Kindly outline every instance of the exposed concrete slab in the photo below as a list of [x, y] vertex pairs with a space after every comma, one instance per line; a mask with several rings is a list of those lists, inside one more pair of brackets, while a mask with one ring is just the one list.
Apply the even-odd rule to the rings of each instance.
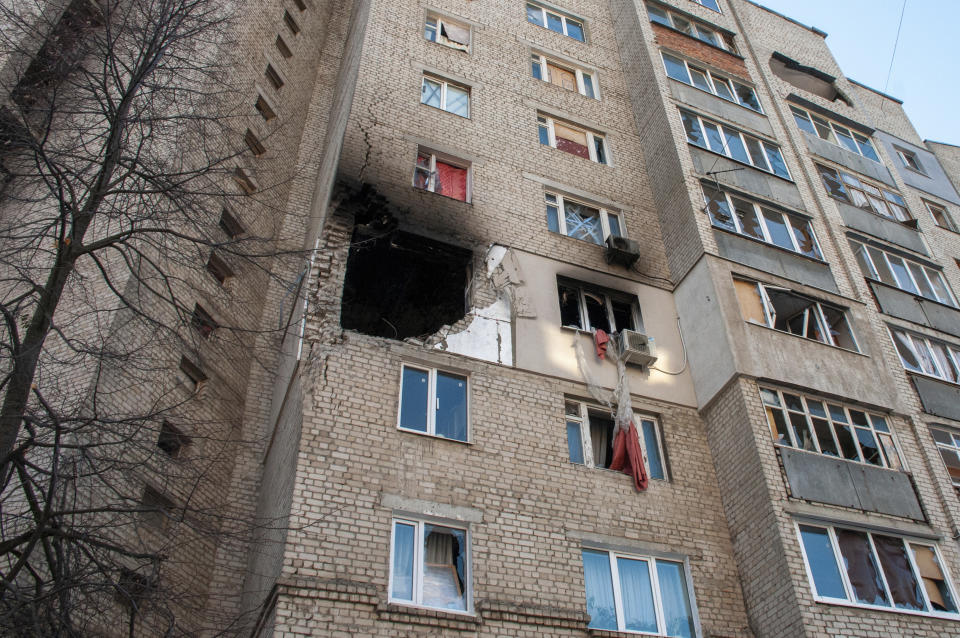
[[792, 182], [703, 149], [690, 145], [689, 148], [696, 171], [702, 175], [711, 172], [725, 171], [718, 176], [721, 184], [725, 183], [737, 189], [801, 210], [806, 209], [796, 185]]
[[903, 319], [960, 337], [960, 310], [926, 299], [879, 282], [868, 281], [881, 310], [884, 314]]
[[719, 254], [726, 258], [803, 284], [837, 293], [838, 289], [828, 264], [815, 261], [793, 253], [727, 232], [716, 230], [714, 232]]
[[811, 153], [828, 160], [862, 175], [890, 186], [896, 188], [895, 182], [888, 169], [883, 165], [837, 145], [826, 141], [805, 131], [801, 131], [806, 141], [807, 146]]
[[774, 132], [766, 116], [691, 86], [675, 80], [670, 80], [670, 89], [673, 97], [679, 101], [707, 114], [713, 114], [727, 121], [741, 126], [747, 130], [756, 132], [774, 138]]
[[849, 227], [925, 255], [930, 255], [918, 232], [896, 221], [888, 219], [838, 200], [834, 200], [843, 219], [845, 224]]
[[938, 330], [960, 337], [960, 310], [929, 300], [922, 298], [917, 298], [917, 302], [921, 307], [931, 327]]

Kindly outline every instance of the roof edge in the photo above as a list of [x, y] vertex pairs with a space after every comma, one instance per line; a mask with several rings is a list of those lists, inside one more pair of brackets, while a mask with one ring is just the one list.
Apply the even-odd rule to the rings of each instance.
[[849, 77], [846, 77], [847, 80], [853, 84], [854, 84], [870, 91], [880, 96], [895, 102], [902, 105], [904, 101], [883, 92], [875, 89], [867, 85], [853, 79]]
[[810, 26], [796, 20], [777, 11], [771, 9], [753, 0], [745, 0], [746, 2], [775, 15], [808, 30], [817, 35], [825, 39], [828, 35], [827, 33], [815, 27]]

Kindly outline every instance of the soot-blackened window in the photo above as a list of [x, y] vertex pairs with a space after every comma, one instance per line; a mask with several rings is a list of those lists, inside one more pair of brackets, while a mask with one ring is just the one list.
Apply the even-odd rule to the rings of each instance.
[[463, 318], [467, 309], [466, 290], [470, 275], [472, 251], [402, 231], [379, 237], [357, 230], [349, 253], [342, 300], [341, 327], [376, 336], [391, 338], [425, 337]]

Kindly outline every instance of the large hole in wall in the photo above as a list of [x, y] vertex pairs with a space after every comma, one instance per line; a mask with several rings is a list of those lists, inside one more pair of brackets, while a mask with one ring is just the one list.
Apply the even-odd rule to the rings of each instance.
[[385, 219], [379, 224], [357, 224], [348, 257], [341, 311], [341, 327], [371, 335], [389, 338], [425, 337], [463, 318], [467, 310], [466, 290], [470, 277], [472, 251], [408, 232], [384, 229], [390, 222]]

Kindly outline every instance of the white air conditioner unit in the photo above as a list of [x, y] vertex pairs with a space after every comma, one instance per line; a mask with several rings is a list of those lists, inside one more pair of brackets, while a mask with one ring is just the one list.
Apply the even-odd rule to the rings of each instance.
[[657, 361], [654, 339], [642, 333], [630, 330], [622, 330], [617, 339], [617, 354], [626, 363], [645, 367], [653, 364]]
[[624, 267], [629, 268], [639, 259], [641, 247], [638, 242], [619, 236], [609, 235], [605, 241], [606, 247], [605, 254], [605, 258], [608, 264], [616, 264]]

